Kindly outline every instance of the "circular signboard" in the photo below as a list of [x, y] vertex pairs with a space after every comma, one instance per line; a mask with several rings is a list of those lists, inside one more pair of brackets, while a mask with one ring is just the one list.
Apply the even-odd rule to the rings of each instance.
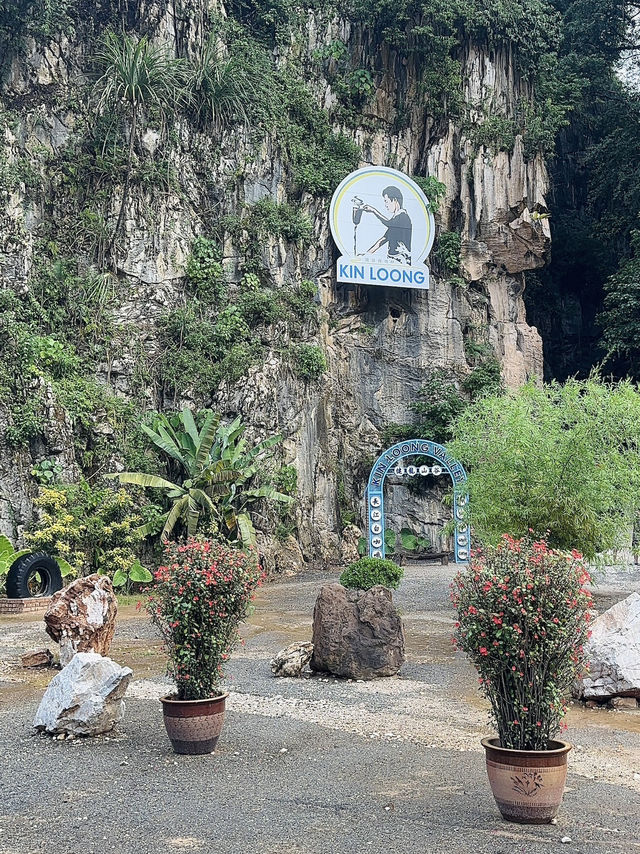
[[433, 216], [426, 196], [414, 181], [402, 173], [386, 167], [371, 166], [360, 169], [347, 176], [337, 188], [332, 198], [330, 209], [330, 226], [333, 237], [341, 253], [338, 268], [338, 281], [404, 287], [428, 288], [428, 270], [423, 263], [433, 245], [435, 230]]

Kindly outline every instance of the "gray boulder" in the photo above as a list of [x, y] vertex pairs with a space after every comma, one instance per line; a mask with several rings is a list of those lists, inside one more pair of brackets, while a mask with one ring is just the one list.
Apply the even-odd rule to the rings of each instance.
[[63, 733], [81, 736], [91, 736], [110, 731], [124, 715], [124, 696], [132, 674], [132, 670], [96, 653], [77, 653], [66, 667], [55, 676], [47, 688], [34, 719], [33, 727], [51, 733]]
[[585, 647], [585, 651], [589, 665], [589, 672], [582, 680], [578, 690], [580, 695], [587, 699], [599, 699], [617, 696], [640, 697], [640, 595], [634, 592], [598, 617], [593, 623], [591, 637]]
[[312, 669], [350, 678], [367, 679], [393, 675], [399, 670], [405, 659], [405, 641], [402, 621], [392, 602], [391, 590], [379, 585], [365, 591], [347, 589], [337, 582], [322, 586], [314, 608]]
[[304, 669], [310, 661], [313, 651], [313, 644], [308, 642], [292, 644], [278, 652], [271, 662], [271, 669], [274, 676], [287, 677], [301, 677]]

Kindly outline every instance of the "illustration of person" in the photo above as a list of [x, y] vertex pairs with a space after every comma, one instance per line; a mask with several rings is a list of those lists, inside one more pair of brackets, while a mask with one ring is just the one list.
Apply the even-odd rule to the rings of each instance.
[[376, 253], [383, 245], [388, 244], [387, 253], [389, 259], [401, 264], [411, 264], [412, 221], [404, 208], [402, 192], [396, 186], [388, 186], [382, 192], [384, 205], [389, 215], [385, 216], [369, 204], [362, 206], [362, 211], [374, 214], [387, 227], [386, 231], [370, 248], [366, 254]]

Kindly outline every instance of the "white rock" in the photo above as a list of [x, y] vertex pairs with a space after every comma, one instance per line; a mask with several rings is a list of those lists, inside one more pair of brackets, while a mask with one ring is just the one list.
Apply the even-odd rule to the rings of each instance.
[[44, 695], [33, 722], [34, 728], [52, 733], [70, 733], [74, 735], [95, 735], [109, 731], [124, 715], [124, 696], [132, 674], [132, 670], [96, 653], [77, 653], [68, 665], [53, 678]]
[[640, 697], [640, 594], [635, 592], [598, 617], [593, 624], [591, 637], [585, 649], [589, 665], [589, 674], [583, 678], [579, 691], [585, 699], [609, 697], [623, 695]]

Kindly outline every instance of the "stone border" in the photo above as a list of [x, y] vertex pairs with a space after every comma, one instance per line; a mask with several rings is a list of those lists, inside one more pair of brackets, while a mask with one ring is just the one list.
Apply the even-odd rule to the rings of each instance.
[[0, 597], [0, 615], [8, 615], [26, 613], [32, 613], [46, 610], [52, 601], [52, 597], [47, 597], [17, 598], [13, 599], [4, 597]]

